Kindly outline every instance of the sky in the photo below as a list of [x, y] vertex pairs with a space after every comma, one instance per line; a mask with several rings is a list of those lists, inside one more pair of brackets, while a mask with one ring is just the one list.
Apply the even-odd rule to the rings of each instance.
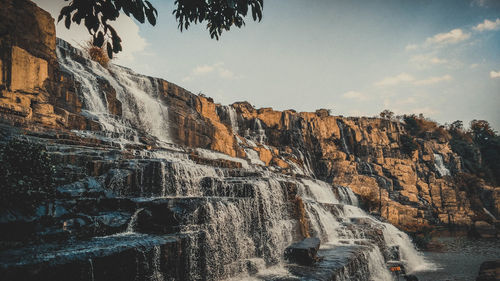
[[[500, 0], [264, 0], [263, 20], [257, 23], [248, 18], [242, 30], [235, 28], [223, 35], [219, 41], [211, 39], [204, 25], [192, 26], [188, 31], [180, 32], [172, 12], [174, 8], [173, 0], [150, 0], [159, 12], [158, 25], [141, 24], [122, 14], [114, 25], [123, 41], [123, 51], [114, 62], [131, 68], [136, 72], [161, 78], [179, 85], [194, 93], [202, 93], [223, 104], [230, 104], [237, 101], [248, 101], [257, 107], [272, 107], [279, 110], [313, 111], [320, 108], [332, 109], [332, 115], [357, 116], [375, 116], [386, 108], [398, 114], [422, 114], [442, 124], [460, 120], [468, 124], [471, 119], [486, 119], [500, 132]], [[75, 45], [91, 37], [83, 27], [74, 25], [68, 32], [62, 22], [56, 26], [58, 36]], [[55, 18], [65, 2], [61, 0], [34, 0], [38, 5], [52, 13]]]

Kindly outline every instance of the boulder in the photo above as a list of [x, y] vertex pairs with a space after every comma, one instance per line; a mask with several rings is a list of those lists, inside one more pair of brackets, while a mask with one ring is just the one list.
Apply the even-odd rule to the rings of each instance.
[[500, 260], [495, 260], [497, 261], [489, 261], [483, 262], [480, 266], [478, 277], [477, 276], [476, 281], [493, 281], [500, 280]]
[[496, 236], [496, 230], [495, 226], [485, 221], [477, 221], [474, 223], [474, 227], [475, 233], [476, 235], [482, 238], [495, 238]]
[[297, 242], [286, 248], [285, 253], [285, 259], [290, 262], [299, 264], [304, 265], [311, 265], [318, 261], [319, 259], [317, 255], [320, 245], [320, 239], [316, 237], [312, 238], [306, 238], [299, 242]]

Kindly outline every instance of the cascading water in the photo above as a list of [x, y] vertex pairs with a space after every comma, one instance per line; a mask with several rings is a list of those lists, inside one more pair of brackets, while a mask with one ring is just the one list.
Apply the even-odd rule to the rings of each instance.
[[435, 165], [436, 170], [438, 171], [441, 177], [446, 176], [450, 176], [451, 174], [444, 164], [443, 158], [440, 154], [434, 153]]
[[340, 197], [340, 200], [346, 204], [357, 206], [358, 206], [358, 199], [357, 197], [350, 188], [343, 186], [336, 186], [337, 188], [338, 193]]
[[265, 142], [267, 139], [266, 133], [264, 128], [263, 128], [261, 120], [259, 118], [255, 118], [254, 121], [252, 131], [249, 127], [245, 132], [245, 138], [247, 139], [247, 143], [248, 143], [253, 147], [257, 146], [255, 142], [265, 146]]
[[337, 121], [337, 124], [340, 130], [341, 139], [342, 147], [345, 153], [350, 154], [350, 152], [347, 145], [345, 138], [345, 133], [344, 128], [345, 130], [345, 126], [341, 121]]
[[152, 271], [151, 281], [161, 281], [165, 280], [165, 279], [161, 271], [160, 262], [161, 264], [161, 250], [160, 246], [154, 246], [153, 251], [153, 256], [152, 265], [153, 273]]
[[88, 259], [90, 268], [89, 273], [90, 271], [90, 280], [93, 281], [95, 280], [94, 272], [94, 268], [93, 261], [92, 259]]
[[[60, 66], [66, 71], [72, 74], [75, 80], [80, 83], [81, 94], [85, 104], [84, 108], [89, 116], [97, 120], [103, 126], [103, 130], [110, 136], [136, 141], [140, 131], [147, 133], [165, 142], [171, 142], [169, 135], [168, 118], [168, 109], [160, 99], [160, 92], [158, 79], [143, 76], [123, 67], [111, 64], [106, 69], [96, 62], [84, 57], [77, 62], [70, 57], [76, 50], [63, 41], [58, 39], [58, 45], [56, 50]], [[123, 117], [119, 118], [109, 113], [107, 99], [98, 80], [108, 82], [116, 92], [117, 98], [121, 103]]]
[[229, 105], [225, 106], [223, 106], [223, 109], [229, 118], [229, 119], [231, 126], [232, 132], [236, 135], [238, 134], [239, 130], [239, 129], [236, 110], [231, 106]]
[[[324, 243], [333, 244], [343, 243], [351, 241], [351, 243], [364, 238], [363, 230], [359, 231], [346, 228], [345, 225], [349, 225], [351, 219], [364, 218], [369, 219], [373, 225], [382, 229], [385, 245], [389, 246], [398, 245], [407, 270], [410, 272], [424, 269], [428, 269], [432, 267], [418, 252], [407, 235], [399, 230], [391, 224], [380, 222], [367, 214], [357, 206], [357, 200], [354, 200], [355, 196], [346, 196], [345, 194], [353, 193], [349, 188], [343, 187], [339, 187], [341, 196], [338, 200], [334, 195], [329, 185], [320, 181], [302, 180], [299, 186], [299, 191], [305, 202], [313, 230], [321, 237]], [[376, 247], [368, 256], [370, 271], [377, 276], [376, 280], [391, 280], [391, 276], [385, 268], [380, 269], [383, 259], [379, 249]], [[330, 210], [333, 206], [338, 214], [336, 215]]]
[[135, 229], [137, 224], [137, 220], [139, 213], [144, 209], [137, 209], [133, 215], [132, 216], [128, 224], [125, 232], [126, 234], [130, 234], [135, 233]]
[[[336, 193], [331, 185], [314, 178], [309, 152], [293, 151], [304, 166], [291, 162], [292, 171], [304, 178], [275, 174], [266, 169], [254, 150], [245, 146], [250, 161], [203, 149], [189, 150], [206, 159], [223, 159], [241, 164], [242, 170], [232, 170], [196, 164], [183, 149], [140, 152], [139, 157], [155, 162], [148, 166], [135, 163], [136, 170], [111, 169], [107, 184], [111, 191], [120, 196], [129, 192], [124, 190], [132, 174], [136, 175], [134, 199], [137, 204], [145, 204], [159, 200], [175, 210], [175, 219], [181, 221], [175, 230], [175, 235], [187, 236], [185, 244], [187, 280], [217, 280], [257, 271], [264, 271], [271, 266], [279, 268], [278, 272], [285, 271], [282, 265], [284, 249], [298, 239], [298, 220], [291, 215], [290, 204], [293, 199], [288, 197], [289, 183], [297, 185], [297, 195], [303, 199], [312, 234], [321, 238], [323, 247], [332, 247], [340, 245], [354, 245], [358, 242], [366, 242], [366, 230], [353, 225], [351, 220], [361, 217], [368, 218], [373, 225], [382, 229], [386, 246], [399, 245], [408, 270], [417, 270], [419, 265], [426, 263], [415, 249], [407, 236], [391, 225], [379, 222], [359, 209], [357, 197], [348, 187], [336, 187]], [[70, 54], [77, 51], [61, 41], [58, 45], [57, 52], [60, 65], [80, 83], [80, 94], [84, 100], [86, 114], [100, 123], [107, 137], [135, 142], [141, 134], [146, 133], [164, 142], [170, 142], [168, 123], [168, 109], [162, 101], [159, 80], [136, 74], [128, 69], [113, 65], [106, 69], [89, 60], [74, 61]], [[377, 280], [392, 280], [386, 268], [383, 255], [378, 245], [371, 244], [363, 254], [368, 265], [368, 275]], [[117, 98], [122, 104], [122, 117], [110, 115], [107, 97], [103, 94], [99, 79], [106, 81], [116, 90]], [[156, 245], [153, 249], [149, 273], [152, 280], [163, 280], [165, 276], [162, 272], [162, 248]], [[266, 133], [259, 118], [255, 118], [252, 131], [247, 134], [247, 143], [252, 147], [257, 146], [254, 141], [265, 147]], [[137, 208], [127, 225], [125, 235], [135, 235], [137, 221], [143, 208]], [[239, 132], [236, 112], [229, 106], [225, 108], [234, 134]], [[338, 121], [344, 152], [350, 153], [345, 139], [344, 124]], [[146, 167], [154, 167], [151, 173], [155, 180], [144, 178]], [[349, 280], [347, 275], [339, 280]], [[182, 209], [189, 208], [189, 212]]]
[[367, 218], [379, 225], [381, 225], [386, 245], [391, 246], [398, 246], [403, 260], [409, 272], [418, 271], [426, 269], [432, 269], [435, 267], [426, 261], [425, 259], [416, 249], [408, 235], [398, 229], [394, 226], [388, 223], [384, 223], [374, 219], [361, 209], [354, 206], [344, 206], [343, 215], [348, 218]]

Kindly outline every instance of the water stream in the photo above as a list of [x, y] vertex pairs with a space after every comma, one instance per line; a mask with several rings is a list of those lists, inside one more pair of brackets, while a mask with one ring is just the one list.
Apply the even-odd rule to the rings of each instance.
[[[298, 156], [304, 163], [303, 167], [295, 167], [305, 178], [295, 178], [273, 173], [266, 170], [255, 151], [247, 148], [248, 160], [233, 157], [203, 149], [195, 150], [199, 155], [208, 159], [224, 159], [241, 163], [244, 168], [239, 173], [254, 172], [258, 176], [242, 176], [231, 174], [229, 170], [210, 166], [199, 165], [188, 159], [182, 149], [178, 152], [145, 152], [140, 156], [155, 158], [154, 167], [159, 180], [146, 186], [143, 167], [137, 164], [140, 177], [138, 185], [141, 202], [159, 199], [170, 199], [191, 208], [191, 212], [179, 212], [179, 233], [188, 237], [185, 251], [188, 257], [188, 279], [193, 280], [205, 279], [218, 280], [272, 269], [287, 275], [283, 265], [283, 253], [285, 248], [296, 240], [297, 219], [290, 214], [287, 184], [292, 183], [297, 186], [297, 194], [303, 199], [313, 235], [321, 238], [323, 247], [332, 247], [336, 245], [354, 245], [360, 241], [364, 241], [373, 229], [382, 228], [385, 246], [399, 245], [408, 271], [415, 271], [430, 267], [423, 257], [418, 253], [407, 235], [398, 230], [393, 226], [379, 221], [367, 214], [358, 207], [358, 199], [348, 187], [333, 187], [329, 184], [315, 179], [308, 152], [298, 151]], [[80, 93], [84, 101], [85, 114], [100, 123], [104, 132], [94, 132], [95, 136], [103, 135], [124, 142], [136, 141], [140, 135], [147, 134], [167, 143], [172, 142], [169, 133], [168, 108], [162, 100], [159, 80], [137, 74], [126, 68], [112, 65], [107, 69], [92, 61], [76, 62], [71, 57], [72, 48], [59, 40], [57, 53], [61, 66], [81, 84]], [[368, 275], [375, 280], [393, 280], [386, 267], [382, 249], [373, 243], [364, 253], [368, 266]], [[110, 114], [108, 100], [101, 90], [100, 78], [115, 89], [117, 98], [122, 104], [123, 113], [121, 117]], [[246, 134], [251, 147], [253, 141], [265, 146], [266, 133], [259, 118], [255, 118], [252, 131]], [[163, 280], [161, 246], [155, 246], [153, 250], [152, 280]], [[113, 192], [126, 194], [124, 179], [129, 175], [118, 169], [110, 180]], [[237, 134], [239, 130], [236, 112], [229, 105], [226, 109], [233, 133]], [[136, 230], [137, 220], [142, 209], [137, 209], [130, 219], [125, 234], [133, 234]], [[339, 121], [343, 149], [349, 155], [343, 124]], [[361, 227], [352, 222], [360, 217], [370, 221], [370, 227]], [[437, 167], [443, 161], [436, 157]]]

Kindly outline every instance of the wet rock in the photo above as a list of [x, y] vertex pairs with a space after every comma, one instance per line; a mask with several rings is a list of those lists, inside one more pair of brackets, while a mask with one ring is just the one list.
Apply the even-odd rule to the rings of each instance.
[[[293, 277], [299, 278], [299, 280], [352, 280], [367, 281], [371, 280], [368, 265], [368, 261], [365, 254], [363, 254], [364, 251], [368, 251], [372, 248], [365, 246], [351, 245], [345, 246], [336, 246], [332, 248], [326, 248], [318, 250], [318, 254], [321, 258], [314, 266], [290, 264], [287, 268]], [[265, 280], [274, 280], [270, 278]]]
[[307, 238], [299, 242], [297, 242], [286, 248], [285, 253], [285, 259], [291, 262], [303, 265], [311, 265], [315, 263], [319, 259], [317, 255], [320, 245], [320, 239], [316, 237], [312, 238]]
[[58, 195], [64, 198], [90, 197], [96, 197], [107, 196], [105, 195], [111, 196], [111, 194], [107, 193], [104, 189], [101, 183], [92, 177], [88, 177], [80, 181], [58, 187], [57, 190]]
[[482, 263], [480, 267], [478, 276], [475, 281], [495, 281], [500, 280], [500, 260], [495, 260], [497, 261], [487, 261]]
[[[185, 240], [184, 236], [157, 236], [134, 234], [102, 237], [76, 243], [58, 244], [48, 244], [4, 251], [0, 252], [0, 275], [6, 280], [16, 281], [55, 280], [67, 280], [69, 275], [74, 281], [103, 280], [148, 280], [155, 270], [161, 271], [165, 278], [169, 280], [186, 280], [186, 267], [184, 254], [179, 251]], [[152, 265], [158, 265], [156, 269]]]
[[476, 234], [477, 235], [482, 238], [495, 238], [497, 234], [497, 231], [494, 225], [492, 225], [485, 221], [476, 221], [474, 224], [474, 230]]
[[401, 258], [399, 246], [395, 245], [389, 247], [389, 260], [396, 261], [402, 260], [401, 259]]
[[404, 278], [406, 281], [418, 281], [418, 277], [417, 277], [414, 275], [405, 275]]

